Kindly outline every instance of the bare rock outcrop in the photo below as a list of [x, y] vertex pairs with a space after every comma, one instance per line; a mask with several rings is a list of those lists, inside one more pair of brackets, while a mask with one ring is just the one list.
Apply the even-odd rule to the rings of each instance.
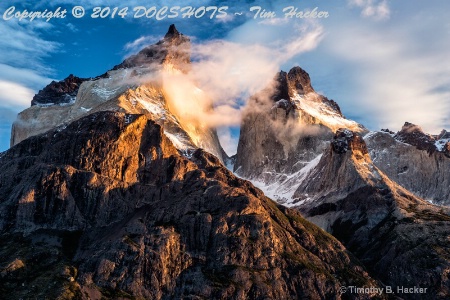
[[311, 221], [325, 229], [336, 237], [362, 261], [376, 277], [394, 288], [408, 286], [428, 287], [427, 294], [397, 294], [408, 299], [445, 299], [450, 293], [450, 280], [447, 275], [450, 270], [450, 245], [447, 240], [450, 229], [450, 210], [432, 205], [408, 191], [390, 179], [372, 162], [366, 145], [361, 136], [346, 129], [342, 129], [337, 132], [329, 148], [315, 168], [310, 171], [307, 178], [299, 187], [293, 196], [298, 199], [297, 208]]
[[73, 103], [75, 99], [79, 88], [82, 83], [89, 79], [80, 78], [75, 76], [72, 74], [63, 80], [58, 82], [53, 81], [47, 86], [42, 90], [39, 91], [33, 98], [31, 105], [43, 105], [68, 104]]
[[444, 130], [440, 134], [435, 136], [424, 133], [422, 129], [416, 125], [406, 122], [401, 131], [395, 134], [387, 132], [373, 132], [367, 135], [365, 138], [373, 163], [391, 179], [412, 192], [416, 195], [433, 203], [446, 206], [450, 205], [450, 164], [450, 159], [448, 153], [450, 135]]
[[190, 66], [190, 39], [178, 31], [173, 23], [169, 28], [163, 39], [153, 45], [147, 46], [138, 53], [127, 58], [120, 64], [114, 67], [113, 70], [128, 68], [139, 67], [144, 65], [161, 64], [161, 65], [170, 63], [172, 65], [176, 68], [185, 72], [189, 70]]

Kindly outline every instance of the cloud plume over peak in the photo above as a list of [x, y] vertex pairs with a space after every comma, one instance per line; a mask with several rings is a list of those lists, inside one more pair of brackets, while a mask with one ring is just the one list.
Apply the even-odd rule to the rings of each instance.
[[296, 27], [295, 32], [290, 39], [275, 39], [268, 46], [256, 42], [249, 44], [240, 43], [236, 41], [217, 40], [196, 44], [191, 47], [192, 53], [192, 61], [189, 73], [169, 71], [164, 71], [163, 78], [163, 83], [169, 103], [175, 111], [178, 116], [208, 127], [229, 126], [236, 126], [240, 124], [241, 111], [249, 97], [270, 85], [275, 75], [280, 69], [282, 64], [297, 55], [315, 48], [319, 43], [322, 37], [322, 28], [317, 25]]

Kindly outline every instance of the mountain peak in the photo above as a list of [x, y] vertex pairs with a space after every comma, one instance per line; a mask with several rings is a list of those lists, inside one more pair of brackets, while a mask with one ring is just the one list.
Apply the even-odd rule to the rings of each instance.
[[37, 105], [51, 105], [56, 104], [60, 105], [69, 104], [73, 102], [75, 98], [78, 91], [79, 87], [82, 83], [88, 79], [84, 78], [80, 78], [70, 74], [68, 77], [58, 82], [53, 81], [47, 86], [43, 89], [38, 92], [33, 98], [31, 104], [32, 106]]
[[423, 129], [419, 126], [415, 124], [409, 122], [405, 122], [401, 130], [401, 131], [406, 132], [414, 132], [412, 131], [422, 132], [423, 134]]
[[120, 64], [114, 67], [113, 70], [124, 68], [141, 67], [141, 66], [158, 64], [161, 65], [165, 63], [170, 63], [185, 72], [188, 68], [190, 61], [190, 39], [179, 32], [173, 23], [169, 28], [163, 39], [162, 39], [155, 44], [145, 47], [138, 53], [127, 58]]
[[420, 150], [425, 150], [431, 154], [436, 151], [435, 142], [435, 138], [429, 134], [425, 133], [420, 126], [413, 124], [409, 122], [405, 122], [401, 130], [395, 135], [395, 139], [404, 143], [409, 144], [415, 147]]
[[288, 82], [289, 88], [292, 91], [302, 95], [303, 94], [314, 92], [314, 90], [311, 85], [311, 80], [309, 74], [299, 66], [296, 66], [291, 69], [287, 75]]
[[164, 37], [166, 39], [170, 39], [175, 37], [179, 37], [183, 35], [179, 32], [174, 24], [171, 24], [169, 27], [168, 31]]

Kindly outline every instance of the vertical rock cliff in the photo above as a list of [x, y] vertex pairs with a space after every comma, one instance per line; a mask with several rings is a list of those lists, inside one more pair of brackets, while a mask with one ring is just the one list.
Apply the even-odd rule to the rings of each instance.
[[336, 102], [316, 93], [312, 87], [309, 74], [299, 67], [294, 67], [287, 73], [282, 71], [276, 75], [272, 85], [251, 98], [243, 115], [239, 141], [234, 170], [238, 175], [253, 181], [266, 192], [283, 204], [290, 205], [295, 188], [304, 178], [305, 172], [315, 164], [327, 145], [335, 130], [341, 127], [347, 127], [359, 132], [366, 132], [365, 128], [357, 123], [344, 118]]

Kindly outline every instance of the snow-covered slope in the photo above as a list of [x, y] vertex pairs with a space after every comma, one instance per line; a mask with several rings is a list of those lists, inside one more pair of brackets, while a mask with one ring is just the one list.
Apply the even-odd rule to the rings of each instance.
[[304, 95], [294, 94], [291, 100], [295, 105], [299, 114], [307, 114], [315, 124], [320, 124], [330, 129], [334, 132], [340, 128], [347, 128], [356, 132], [364, 132], [365, 128], [353, 120], [349, 120], [343, 117], [342, 114], [327, 102], [322, 95], [313, 92]]

